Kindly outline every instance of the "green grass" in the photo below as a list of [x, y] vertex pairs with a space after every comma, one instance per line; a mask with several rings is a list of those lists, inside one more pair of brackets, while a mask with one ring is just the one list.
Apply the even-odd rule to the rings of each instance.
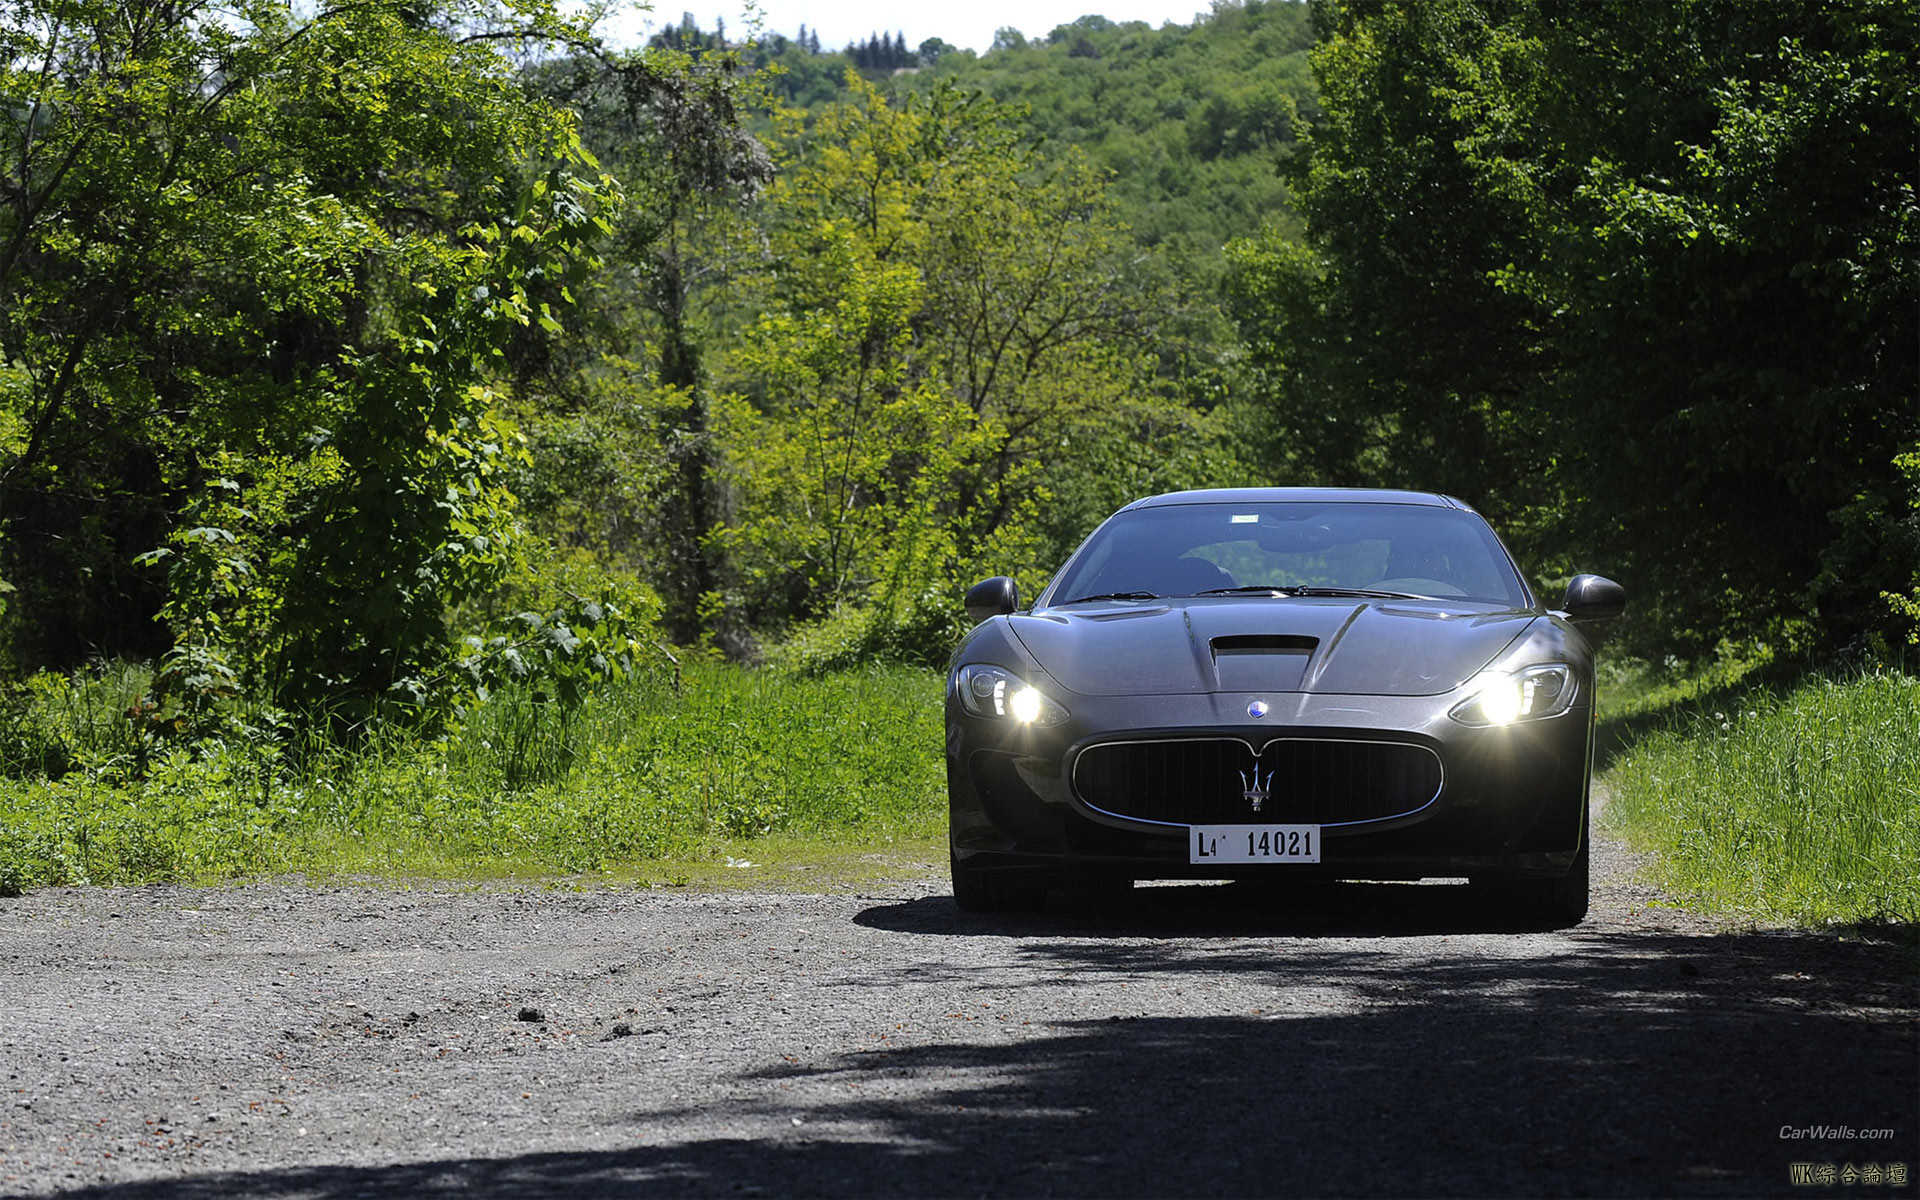
[[1658, 852], [1656, 872], [1665, 885], [1695, 905], [1803, 925], [1920, 922], [1920, 679], [1891, 670], [1840, 678], [1812, 677], [1784, 691], [1766, 687], [1711, 689], [1653, 731], [1629, 739], [1615, 751], [1604, 779], [1612, 794], [1604, 819], [1637, 848]]
[[1745, 691], [1783, 670], [1767, 647], [1723, 645], [1712, 660], [1688, 665], [1670, 658], [1664, 665], [1650, 663], [1643, 659], [1602, 654], [1595, 670], [1602, 725], [1630, 726], [1643, 720], [1668, 721], [1673, 710], [1681, 705], [1708, 703], [1725, 694]]
[[[599, 878], [625, 883], [815, 890], [855, 887], [938, 863], [943, 822], [939, 673], [881, 668], [811, 678], [696, 661], [678, 687], [662, 675], [630, 680], [571, 714], [522, 694], [501, 694], [438, 742], [397, 733], [347, 751], [265, 735], [188, 746], [142, 745], [122, 715], [144, 677], [127, 667], [65, 681], [42, 677], [12, 694], [0, 716], [0, 890], [68, 883], [204, 882], [293, 873], [332, 878]], [[1609, 825], [1655, 857], [1662, 883], [1692, 904], [1803, 924], [1920, 920], [1920, 679], [1896, 672], [1762, 684], [1769, 673], [1730, 659], [1702, 673], [1616, 668], [1602, 694]]]
[[435, 743], [397, 734], [347, 752], [288, 746], [274, 738], [232, 739], [154, 752], [141, 772], [113, 733], [91, 744], [83, 736], [95, 708], [122, 700], [112, 688], [77, 697], [49, 686], [15, 725], [12, 778], [0, 779], [0, 891], [71, 882], [208, 881], [275, 874], [477, 877], [595, 874], [674, 881], [700, 877], [702, 864], [754, 857], [756, 844], [804, 859], [801, 843], [883, 858], [889, 845], [919, 857], [944, 826], [940, 674], [924, 670], [878, 669], [809, 679], [694, 662], [677, 690], [664, 676], [631, 680], [571, 714], [523, 695], [499, 694], [455, 732]]

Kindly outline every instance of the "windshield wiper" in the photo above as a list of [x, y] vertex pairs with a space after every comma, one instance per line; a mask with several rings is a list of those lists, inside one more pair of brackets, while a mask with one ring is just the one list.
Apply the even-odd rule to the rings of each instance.
[[1149, 591], [1126, 591], [1083, 596], [1064, 602], [1066, 604], [1108, 600], [1149, 600], [1161, 598], [1157, 594]]
[[1206, 589], [1193, 594], [1199, 596], [1247, 594], [1265, 594], [1277, 597], [1284, 597], [1300, 594], [1301, 589], [1280, 585], [1246, 585], [1242, 586]]
[[1432, 597], [1396, 591], [1355, 588], [1303, 586], [1290, 589], [1292, 595], [1316, 597], [1347, 597], [1413, 600], [1435, 599]]
[[1249, 585], [1236, 587], [1208, 589], [1194, 594], [1202, 596], [1213, 595], [1264, 594], [1276, 597], [1350, 597], [1380, 599], [1397, 599], [1416, 600], [1433, 598], [1404, 592], [1368, 589], [1315, 586], [1268, 585]]

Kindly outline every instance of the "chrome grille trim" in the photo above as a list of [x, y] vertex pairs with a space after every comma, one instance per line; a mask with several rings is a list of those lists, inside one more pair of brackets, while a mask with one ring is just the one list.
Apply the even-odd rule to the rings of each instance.
[[[1282, 736], [1265, 739], [1257, 748], [1249, 739], [1230, 736], [1196, 737], [1170, 736], [1098, 742], [1079, 748], [1067, 770], [1073, 798], [1090, 811], [1123, 821], [1179, 829], [1210, 823], [1283, 823], [1310, 819], [1295, 812], [1302, 804], [1297, 793], [1277, 781], [1273, 789], [1273, 804], [1258, 814], [1241, 797], [1241, 771], [1279, 746], [1323, 747], [1336, 756], [1357, 747], [1385, 747], [1408, 756], [1396, 769], [1403, 774], [1418, 753], [1431, 762], [1421, 764], [1421, 771], [1432, 783], [1431, 793], [1423, 786], [1407, 790], [1406, 798], [1388, 806], [1394, 809], [1349, 819], [1317, 821], [1325, 829], [1380, 823], [1412, 816], [1433, 805], [1445, 791], [1445, 763], [1433, 748], [1422, 743], [1403, 740]], [[1083, 784], [1082, 769], [1091, 753], [1133, 746], [1188, 748], [1196, 752], [1192, 765], [1198, 766], [1200, 795], [1214, 809], [1178, 821], [1165, 812], [1150, 816], [1125, 811], [1105, 796], [1097, 804]], [[1216, 751], [1208, 763], [1206, 747], [1237, 746], [1245, 754], [1230, 761]], [[1193, 785], [1166, 781], [1154, 790], [1163, 795], [1194, 791]], [[1164, 762], [1144, 764], [1167, 780], [1169, 766]], [[1323, 797], [1310, 797], [1303, 803], [1323, 805], [1336, 802]], [[1348, 791], [1354, 790], [1353, 780], [1347, 779]], [[1332, 771], [1342, 764], [1327, 763]]]

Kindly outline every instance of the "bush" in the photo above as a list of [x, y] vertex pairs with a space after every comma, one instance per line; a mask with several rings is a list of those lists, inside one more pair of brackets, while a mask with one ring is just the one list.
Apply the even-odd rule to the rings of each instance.
[[524, 684], [507, 684], [434, 738], [395, 724], [372, 729], [349, 747], [318, 739], [232, 738], [155, 745], [144, 767], [114, 759], [55, 777], [29, 770], [0, 779], [0, 892], [73, 883], [201, 882], [287, 872], [466, 876], [512, 871], [563, 873], [612, 869], [664, 856], [705, 857], [726, 841], [775, 833], [808, 836], [931, 836], [942, 815], [940, 678], [924, 670], [878, 669], [802, 679], [694, 658], [678, 676], [664, 670], [632, 674], [567, 705]]
[[870, 664], [942, 668], [968, 627], [958, 589], [927, 589], [892, 607], [879, 604], [846, 608], [821, 621], [799, 628], [769, 656], [771, 665], [782, 670], [815, 676], [856, 669]]

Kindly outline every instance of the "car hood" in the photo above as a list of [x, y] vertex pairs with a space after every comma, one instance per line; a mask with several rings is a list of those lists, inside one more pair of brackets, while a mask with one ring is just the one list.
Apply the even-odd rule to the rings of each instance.
[[1008, 625], [1037, 663], [1063, 687], [1084, 695], [1167, 694], [1252, 691], [1411, 696], [1450, 692], [1487, 666], [1520, 637], [1539, 614], [1468, 602], [1257, 597], [1199, 598], [1169, 602], [1078, 605], [1010, 616]]

